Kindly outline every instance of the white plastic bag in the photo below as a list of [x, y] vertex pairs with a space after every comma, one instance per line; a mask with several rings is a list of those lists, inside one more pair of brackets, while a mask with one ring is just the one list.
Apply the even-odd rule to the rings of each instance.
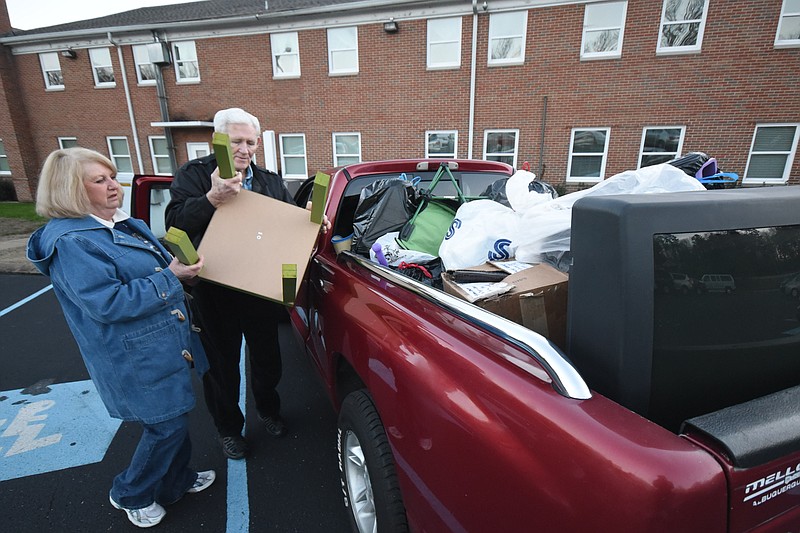
[[537, 179], [534, 173], [524, 170], [518, 170], [506, 181], [506, 194], [509, 204], [516, 212], [521, 213], [533, 206], [554, 200], [554, 191], [545, 188], [542, 193], [535, 190], [530, 190], [530, 184]]
[[615, 175], [587, 189], [562, 196], [554, 200], [530, 207], [522, 213], [521, 226], [523, 233], [518, 239], [516, 257], [521, 262], [541, 262], [548, 253], [568, 251], [570, 247], [571, 223], [571, 209], [576, 201], [589, 195], [643, 194], [669, 192], [706, 191], [705, 187], [696, 179], [685, 174], [682, 170], [666, 163], [625, 172]]
[[490, 260], [508, 259], [514, 256], [519, 232], [519, 215], [509, 208], [493, 200], [474, 200], [461, 205], [452, 224], [439, 249], [444, 269], [451, 270], [472, 267]]
[[378, 238], [373, 246], [370, 250], [370, 258], [374, 263], [379, 263], [375, 249], [375, 245], [380, 245], [380, 249], [388, 265], [393, 266], [398, 266], [401, 262], [412, 263], [425, 263], [434, 259], [435, 256], [419, 251], [404, 249], [396, 242], [400, 232], [389, 232]]

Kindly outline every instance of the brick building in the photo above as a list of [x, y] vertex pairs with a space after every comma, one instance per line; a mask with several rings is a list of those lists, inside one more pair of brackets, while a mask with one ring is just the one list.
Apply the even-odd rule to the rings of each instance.
[[48, 153], [60, 146], [83, 145], [109, 155], [124, 173], [171, 173], [175, 165], [208, 151], [216, 109], [239, 106], [258, 116], [265, 131], [259, 164], [276, 169], [289, 181], [350, 161], [429, 156], [504, 160], [519, 168], [526, 162], [546, 181], [570, 189], [586, 187], [617, 173], [699, 150], [716, 158], [722, 170], [738, 173], [744, 185], [800, 184], [800, 159], [795, 157], [800, 136], [800, 6], [796, 0], [484, 0], [215, 0], [140, 9], [101, 18], [26, 31], [11, 29], [4, 0], [0, 3], [0, 179], [12, 181], [20, 202], [33, 199], [39, 167]]

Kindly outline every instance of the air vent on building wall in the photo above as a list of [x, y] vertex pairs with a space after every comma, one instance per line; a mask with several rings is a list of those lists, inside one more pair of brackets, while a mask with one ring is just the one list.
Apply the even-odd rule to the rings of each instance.
[[156, 65], [170, 65], [170, 59], [169, 46], [166, 42], [158, 41], [160, 42], [148, 43], [147, 48], [150, 62]]

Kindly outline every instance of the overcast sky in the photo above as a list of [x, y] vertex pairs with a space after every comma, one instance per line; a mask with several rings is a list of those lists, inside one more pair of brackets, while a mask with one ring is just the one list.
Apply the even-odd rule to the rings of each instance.
[[143, 7], [162, 5], [185, 3], [198, 0], [51, 0], [6, 0], [11, 26], [14, 28], [24, 30], [95, 18]]

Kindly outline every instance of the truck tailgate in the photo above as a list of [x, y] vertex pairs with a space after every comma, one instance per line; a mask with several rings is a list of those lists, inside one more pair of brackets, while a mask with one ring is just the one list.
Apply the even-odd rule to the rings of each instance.
[[800, 385], [760, 398], [688, 420], [683, 425], [685, 436], [709, 450], [724, 467], [728, 481], [730, 497], [729, 506], [729, 531], [763, 531], [800, 532], [800, 450], [800, 399]]

